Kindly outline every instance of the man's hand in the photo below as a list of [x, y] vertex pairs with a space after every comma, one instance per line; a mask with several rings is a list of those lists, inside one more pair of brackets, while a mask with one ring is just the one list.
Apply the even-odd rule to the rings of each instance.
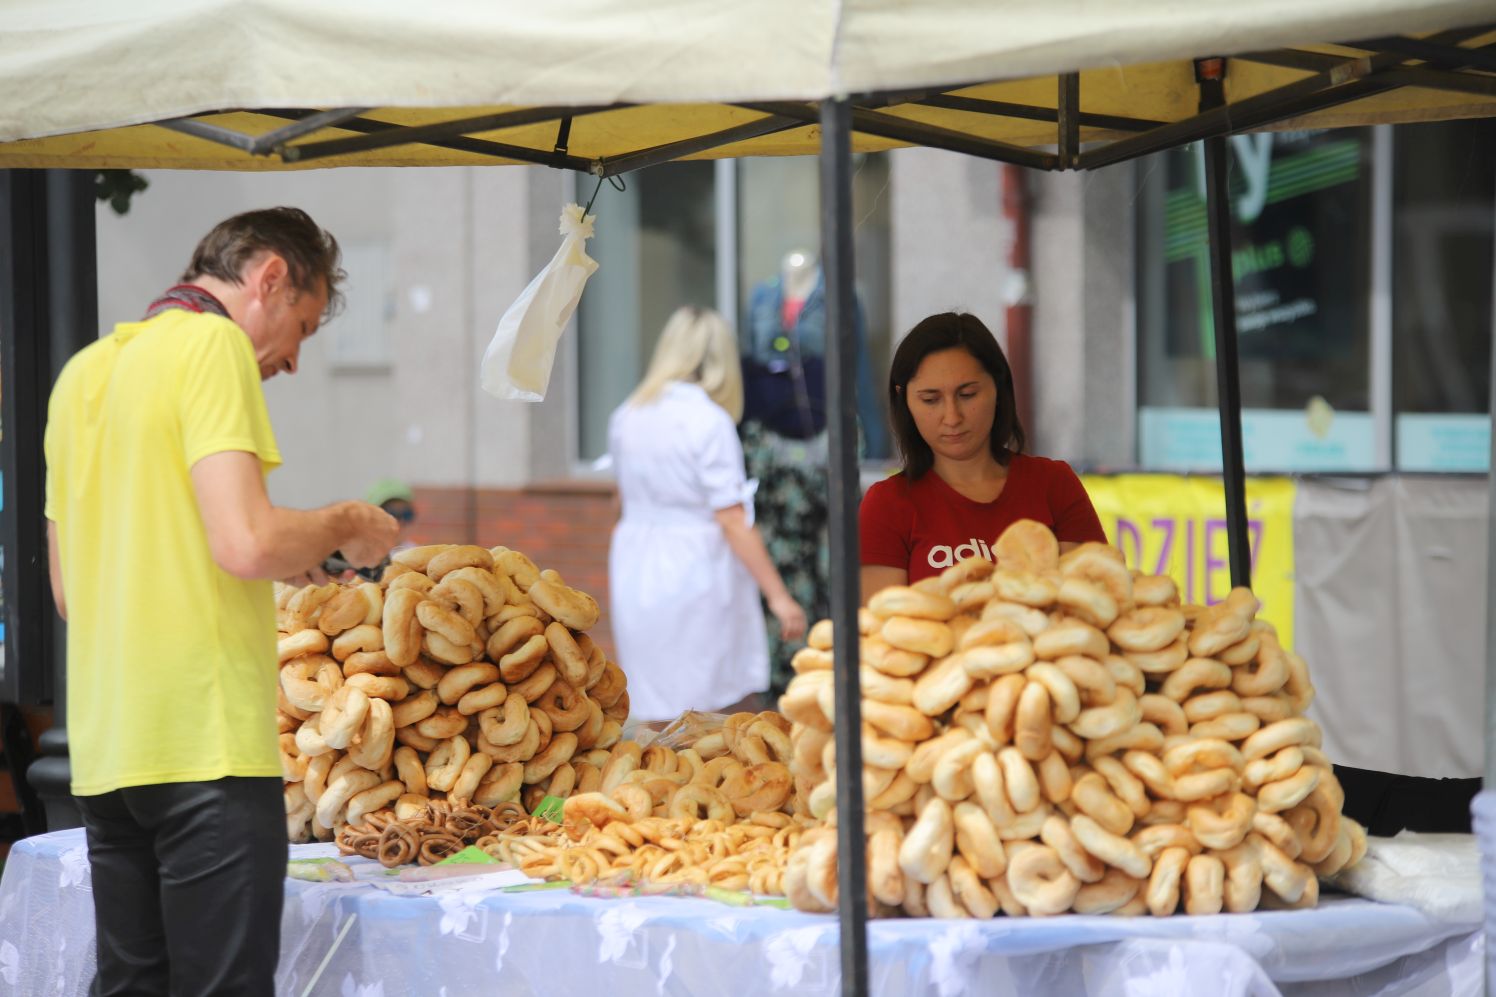
[[380, 563], [396, 541], [400, 527], [399, 521], [378, 507], [364, 502], [348, 502], [347, 512], [351, 537], [343, 542], [340, 549], [348, 563], [359, 568], [375, 566]]

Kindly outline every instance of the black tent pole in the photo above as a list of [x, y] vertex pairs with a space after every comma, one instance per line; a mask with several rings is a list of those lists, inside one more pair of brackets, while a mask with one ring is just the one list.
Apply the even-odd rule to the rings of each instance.
[[[1213, 319], [1230, 575], [1233, 587], [1251, 586], [1251, 564], [1245, 494], [1245, 477], [1242, 438], [1237, 329], [1231, 249], [1231, 215], [1228, 182], [1228, 146], [1224, 136], [1205, 139], [1205, 174]], [[1223, 84], [1225, 60], [1210, 59], [1196, 63], [1204, 110], [1224, 103]]]
[[854, 303], [851, 198], [851, 107], [846, 100], [825, 100], [821, 108], [820, 192], [823, 271], [827, 311], [826, 369], [829, 446], [829, 541], [831, 566], [831, 618], [833, 622], [836, 776], [841, 993], [858, 997], [868, 993], [866, 880], [860, 706], [858, 608], [861, 602], [857, 520], [860, 492], [857, 457], [856, 347], [853, 332]]

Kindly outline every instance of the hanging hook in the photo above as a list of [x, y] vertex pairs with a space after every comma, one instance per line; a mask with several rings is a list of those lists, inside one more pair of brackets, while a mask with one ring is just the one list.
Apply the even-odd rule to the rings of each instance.
[[597, 184], [584, 209], [582, 216], [584, 220], [592, 211], [592, 207], [605, 179], [616, 191], [623, 192], [627, 190], [626, 184], [620, 176], [606, 176], [599, 172]]

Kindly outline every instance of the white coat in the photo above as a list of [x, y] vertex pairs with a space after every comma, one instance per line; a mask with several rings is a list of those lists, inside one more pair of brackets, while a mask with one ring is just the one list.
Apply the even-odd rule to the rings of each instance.
[[769, 686], [769, 673], [765, 622], [758, 588], [742, 562], [734, 555], [713, 513], [741, 503], [753, 523], [752, 485], [746, 480], [741, 446], [730, 416], [697, 385], [672, 381], [650, 404], [621, 406], [609, 419], [609, 444], [622, 504], [622, 516], [612, 535], [609, 562], [611, 620], [619, 664], [627, 675], [631, 717], [640, 720], [668, 720], [688, 709], [715, 711]]

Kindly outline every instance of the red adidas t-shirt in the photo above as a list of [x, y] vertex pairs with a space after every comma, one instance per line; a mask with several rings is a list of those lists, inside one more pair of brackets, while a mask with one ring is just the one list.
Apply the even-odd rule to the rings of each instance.
[[976, 502], [958, 493], [932, 470], [913, 482], [900, 473], [870, 487], [862, 500], [859, 515], [861, 565], [906, 568], [910, 583], [935, 574], [966, 557], [977, 555], [992, 559], [990, 545], [1012, 522], [1027, 518], [1049, 525], [1061, 542], [1106, 541], [1099, 518], [1076, 473], [1064, 462], [1020, 453], [1011, 457], [1006, 485], [996, 501]]

